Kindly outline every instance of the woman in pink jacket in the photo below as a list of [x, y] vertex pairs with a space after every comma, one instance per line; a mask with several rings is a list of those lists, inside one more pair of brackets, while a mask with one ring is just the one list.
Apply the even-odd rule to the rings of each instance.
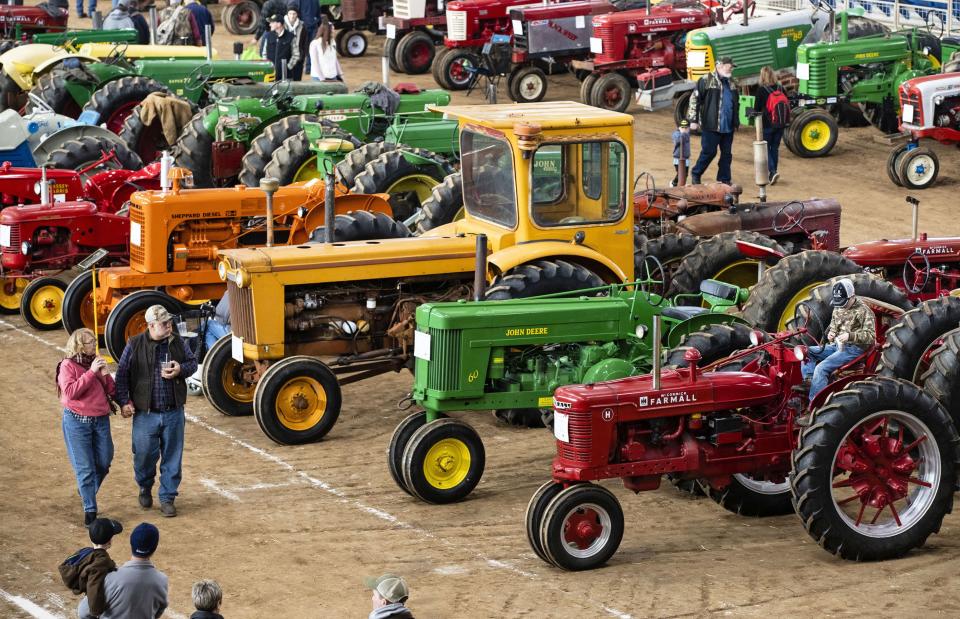
[[109, 471], [114, 452], [109, 417], [112, 409], [110, 400], [116, 393], [115, 382], [107, 371], [104, 359], [96, 355], [96, 335], [89, 329], [79, 329], [70, 335], [66, 347], [68, 355], [58, 364], [56, 374], [59, 398], [64, 408], [62, 424], [67, 452], [75, 473], [84, 511], [84, 525], [89, 526], [97, 516], [96, 494]]

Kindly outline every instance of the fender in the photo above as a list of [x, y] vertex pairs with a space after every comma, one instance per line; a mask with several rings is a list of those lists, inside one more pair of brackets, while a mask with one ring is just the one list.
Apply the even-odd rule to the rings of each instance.
[[[76, 53], [64, 53], [38, 63], [33, 69], [32, 74], [28, 77], [24, 77], [24, 81], [30, 84], [24, 89], [26, 90], [32, 87], [36, 79], [55, 68], [66, 60], [74, 58], [78, 59], [84, 62], [100, 62], [100, 59], [92, 56]], [[16, 76], [11, 75], [14, 81], [18, 81]]]
[[126, 146], [125, 142], [116, 134], [104, 128], [92, 125], [75, 125], [60, 130], [46, 137], [36, 148], [32, 153], [38, 167], [44, 164], [52, 152], [68, 141], [87, 136], [92, 136], [111, 143]]
[[726, 314], [715, 312], [706, 312], [675, 324], [669, 330], [666, 341], [667, 349], [672, 349], [679, 345], [683, 337], [700, 330], [708, 325], [717, 324], [726, 324], [739, 323], [751, 327], [750, 323], [738, 316], [731, 314]]
[[844, 376], [828, 384], [823, 390], [816, 394], [809, 404], [808, 409], [814, 411], [820, 408], [831, 394], [845, 389], [847, 385], [855, 381], [864, 380], [875, 377], [875, 373], [853, 373]]
[[568, 242], [556, 241], [542, 241], [515, 245], [489, 255], [488, 262], [498, 273], [504, 273], [521, 264], [540, 259], [559, 259], [577, 263], [591, 270], [607, 283], [621, 283], [627, 280], [627, 276], [617, 264], [597, 251], [588, 247]]

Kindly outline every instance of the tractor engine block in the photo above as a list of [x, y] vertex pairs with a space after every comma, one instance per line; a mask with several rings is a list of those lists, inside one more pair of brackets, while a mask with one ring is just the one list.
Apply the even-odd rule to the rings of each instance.
[[945, 99], [935, 106], [933, 124], [937, 127], [945, 127], [960, 130], [960, 97], [950, 97]]
[[631, 351], [626, 343], [608, 342], [601, 345], [593, 345], [569, 344], [529, 347], [515, 351], [507, 350], [502, 378], [492, 371], [490, 379], [502, 384], [498, 386], [506, 390], [519, 388], [520, 391], [551, 391], [562, 385], [580, 383], [589, 369], [601, 360], [628, 357]]

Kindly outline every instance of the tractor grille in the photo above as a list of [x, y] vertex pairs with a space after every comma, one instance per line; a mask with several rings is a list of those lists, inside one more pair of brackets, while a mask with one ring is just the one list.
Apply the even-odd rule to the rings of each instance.
[[820, 96], [827, 93], [827, 67], [826, 63], [818, 62], [809, 63], [809, 76], [804, 94], [812, 96]]
[[564, 411], [569, 417], [569, 442], [557, 441], [559, 457], [568, 463], [591, 464], [592, 436], [591, 412], [578, 412]]
[[621, 57], [627, 44], [621, 35], [619, 45], [617, 39], [617, 32], [613, 25], [609, 23], [605, 23], [594, 27], [593, 33], [593, 37], [601, 39], [602, 45], [601, 53], [594, 55], [594, 63], [601, 64], [623, 60], [617, 53], [619, 49]]
[[447, 11], [447, 38], [453, 41], [465, 41], [467, 38], [467, 15], [465, 11]]
[[[2, 253], [13, 254], [21, 254], [21, 236], [19, 223], [4, 227], [8, 228], [9, 242], [2, 247]], [[7, 242], [7, 238], [3, 238], [3, 241]], [[6, 233], [2, 236], [6, 237]]]
[[457, 329], [439, 329], [431, 328], [429, 332], [431, 337], [430, 363], [428, 374], [427, 388], [440, 391], [455, 391], [460, 389], [459, 375], [461, 342], [461, 331]]
[[717, 57], [730, 56], [735, 60], [740, 59], [748, 59], [740, 63], [758, 67], [765, 65], [776, 66], [775, 54], [766, 37], [732, 37], [728, 39], [721, 39], [715, 42], [715, 52]]
[[395, 0], [393, 4], [393, 16], [398, 18], [411, 19], [410, 3], [409, 0]]
[[[697, 80], [707, 74], [711, 72], [713, 65], [713, 59], [712, 48], [709, 46], [698, 46], [690, 45], [687, 49], [686, 53], [688, 78], [693, 81]], [[691, 59], [691, 55], [695, 56], [699, 55], [703, 55], [703, 62], [701, 66], [692, 66]]]
[[257, 341], [255, 327], [253, 307], [252, 292], [250, 288], [239, 288], [233, 281], [228, 281], [227, 288], [229, 299], [230, 318], [232, 330], [247, 343], [255, 344]]
[[142, 209], [135, 205], [131, 204], [129, 212], [129, 216], [131, 224], [130, 263], [131, 267], [136, 268], [143, 269], [145, 260], [144, 243], [145, 243], [144, 216]]
[[901, 89], [900, 96], [901, 111], [907, 105], [911, 105], [913, 109], [912, 118], [908, 119], [903, 119], [903, 123], [922, 127], [924, 122], [922, 105], [918, 91], [913, 91], [905, 92]]

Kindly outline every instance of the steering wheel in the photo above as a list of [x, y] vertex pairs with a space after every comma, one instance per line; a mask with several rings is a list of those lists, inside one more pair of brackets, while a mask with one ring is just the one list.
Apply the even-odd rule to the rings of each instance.
[[780, 233], [784, 233], [788, 232], [799, 225], [802, 220], [805, 209], [805, 203], [798, 201], [790, 201], [778, 209], [772, 221], [772, 227], [775, 232]]
[[[371, 100], [367, 97], [361, 104], [359, 109], [360, 111], [359, 123], [361, 131], [365, 136], [370, 134], [372, 128], [376, 118], [376, 112]], [[363, 123], [366, 119], [366, 124]]]
[[925, 22], [924, 26], [927, 32], [938, 39], [942, 38], [945, 31], [945, 24], [943, 16], [933, 10], [928, 10], [928, 11], [925, 17]]
[[53, 109], [47, 101], [32, 91], [27, 91], [28, 98], [34, 107], [33, 112], [41, 111], [42, 112], [54, 113]]
[[206, 83], [209, 81], [213, 74], [214, 69], [212, 64], [208, 62], [197, 66], [191, 71], [187, 78], [185, 89], [189, 91], [194, 92], [205, 87]]
[[126, 62], [125, 55], [129, 45], [129, 43], [125, 41], [121, 41], [114, 44], [109, 53], [108, 57], [115, 62]]
[[827, 13], [831, 13], [835, 10], [826, 0], [810, 0], [811, 4], [816, 11], [822, 11]]
[[822, 346], [822, 339], [825, 334], [824, 324], [819, 315], [804, 301], [799, 303], [795, 308], [791, 327], [797, 329], [805, 327], [807, 331], [797, 336], [802, 344], [808, 346]]
[[560, 225], [565, 225], [569, 224], [582, 223], [587, 221], [585, 217], [579, 216], [570, 216], [562, 219], [557, 223]]
[[[636, 275], [640, 280], [640, 289], [645, 295], [648, 303], [653, 306], [659, 306], [663, 304], [665, 300], [664, 296], [661, 294], [666, 286], [666, 271], [661, 261], [655, 255], [645, 255], [643, 261], [641, 268], [641, 273]], [[654, 286], [660, 286], [660, 293], [653, 291]], [[655, 294], [658, 300], [654, 303], [650, 294]]]
[[[902, 275], [905, 288], [910, 292], [914, 294], [920, 293], [926, 286], [929, 282], [931, 273], [931, 266], [928, 257], [919, 250], [917, 248], [905, 261]], [[917, 265], [922, 264], [922, 268]]]
[[265, 106], [278, 106], [280, 102], [288, 96], [291, 90], [292, 86], [290, 82], [286, 80], [282, 80], [274, 82], [263, 97], [261, 97], [261, 103]]
[[657, 197], [657, 193], [655, 179], [652, 173], [648, 171], [643, 171], [635, 180], [633, 190], [634, 194], [637, 194], [637, 187], [641, 179], [644, 179], [644, 184], [645, 188], [643, 194], [646, 200], [646, 206], [642, 211], [637, 214], [640, 216], [645, 215], [653, 206]]

